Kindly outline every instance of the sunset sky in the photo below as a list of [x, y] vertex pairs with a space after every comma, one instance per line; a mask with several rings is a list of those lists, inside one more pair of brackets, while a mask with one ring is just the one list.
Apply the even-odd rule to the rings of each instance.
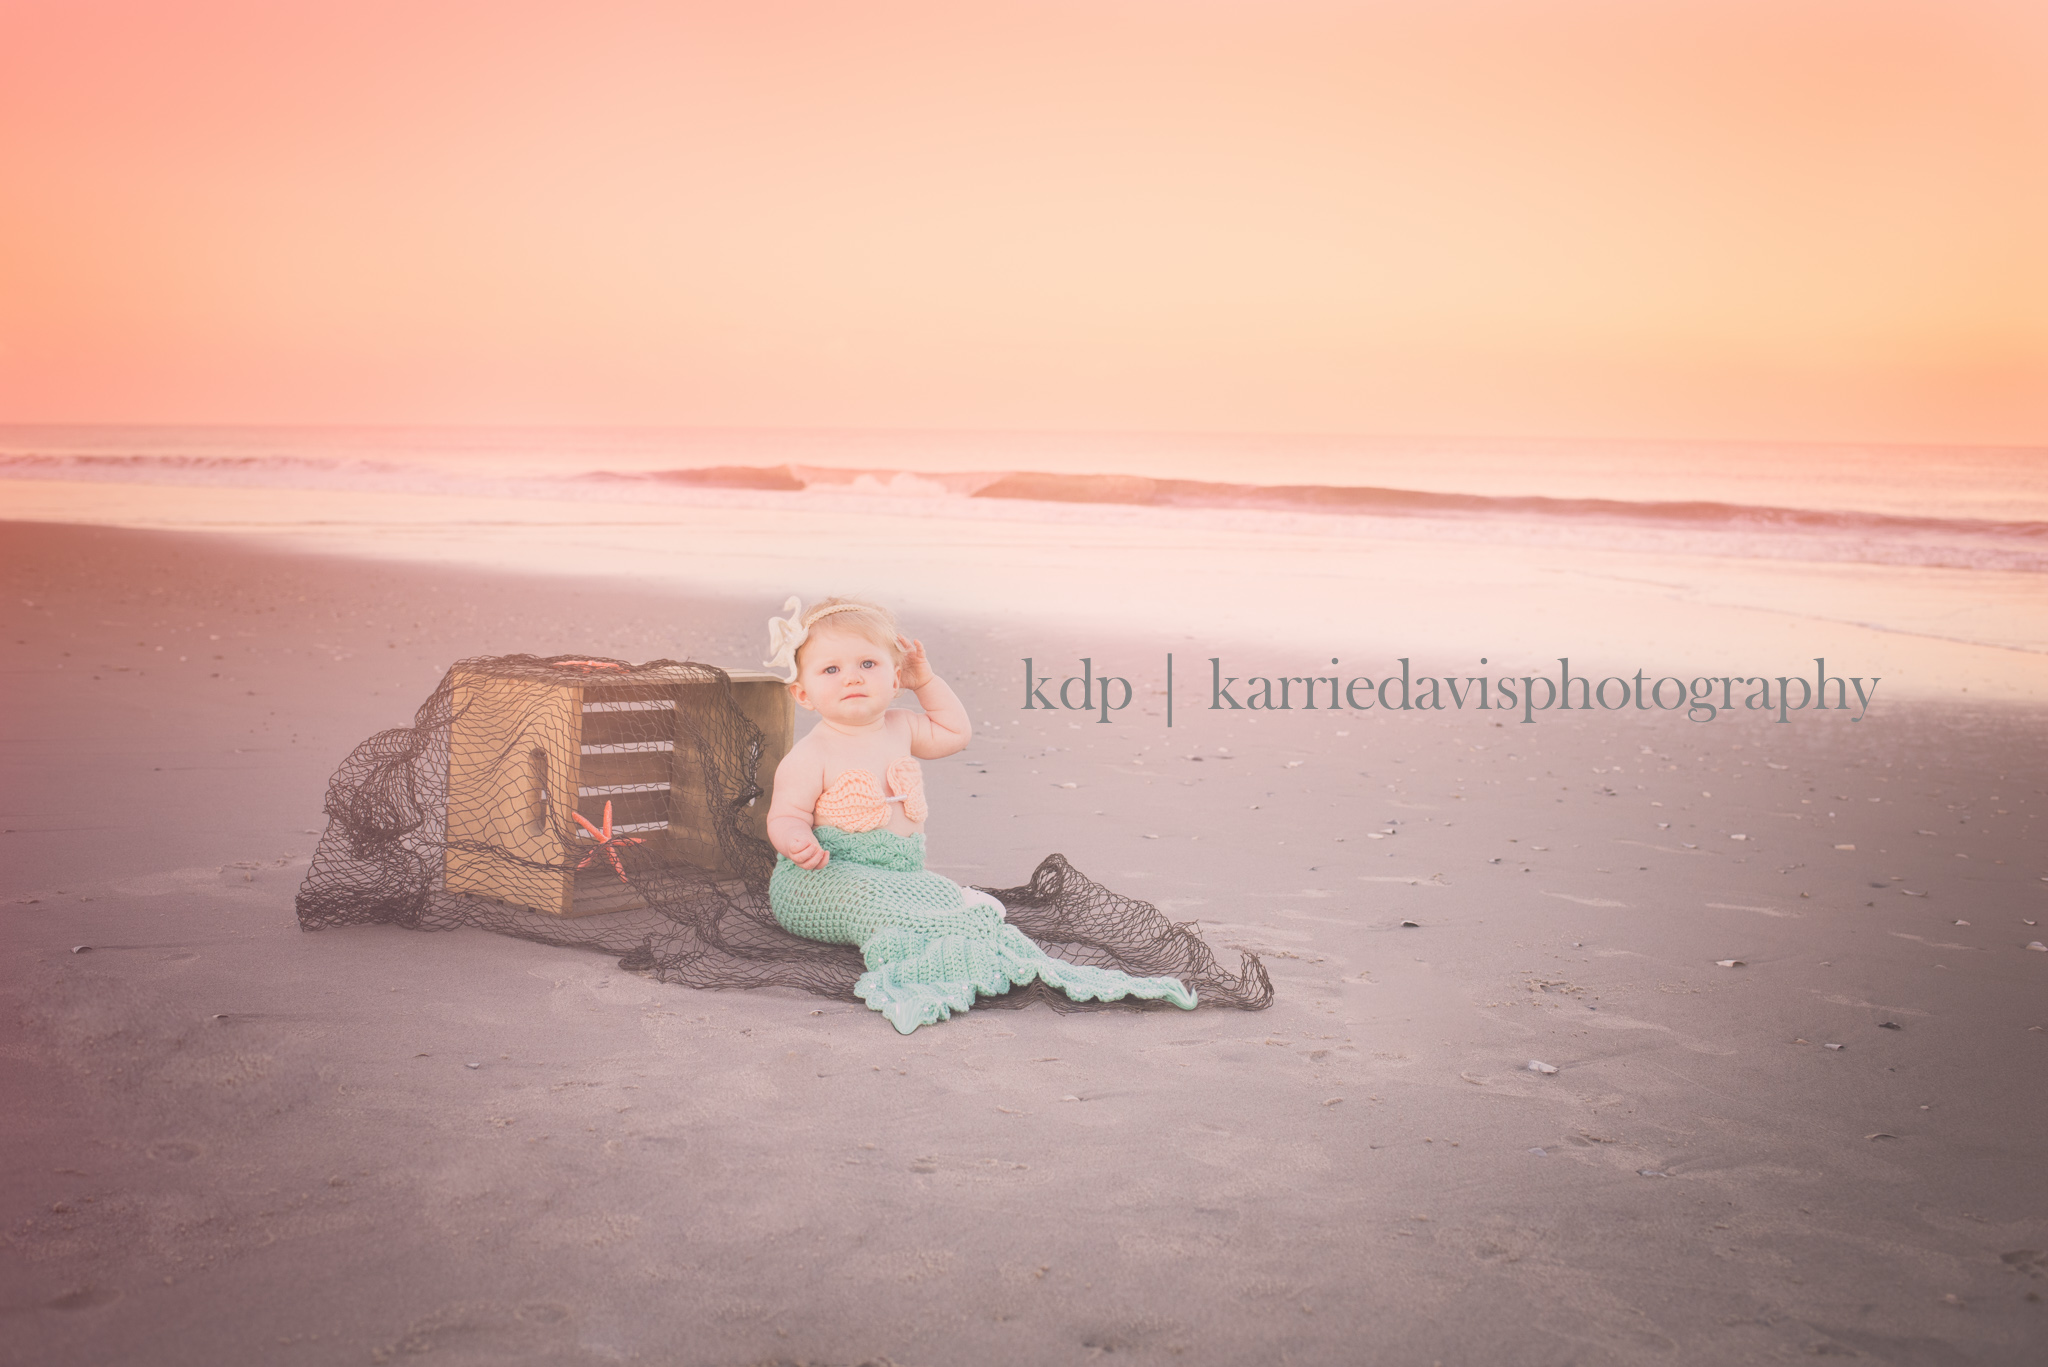
[[1248, 0], [666, 4], [592, 0], [0, 0], [0, 421], [499, 421], [1363, 432], [1515, 431], [2048, 442], [2048, 10], [2036, 0]]

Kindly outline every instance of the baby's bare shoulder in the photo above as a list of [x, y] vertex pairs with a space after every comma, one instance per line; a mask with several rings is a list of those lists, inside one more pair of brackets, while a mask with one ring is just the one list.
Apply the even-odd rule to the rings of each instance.
[[796, 740], [777, 766], [778, 775], [798, 776], [815, 773], [821, 778], [830, 760], [829, 746], [818, 734], [818, 729]]
[[885, 724], [892, 750], [900, 749], [900, 754], [909, 754], [909, 748], [916, 738], [918, 725], [924, 720], [924, 714], [910, 709], [892, 708], [885, 713]]

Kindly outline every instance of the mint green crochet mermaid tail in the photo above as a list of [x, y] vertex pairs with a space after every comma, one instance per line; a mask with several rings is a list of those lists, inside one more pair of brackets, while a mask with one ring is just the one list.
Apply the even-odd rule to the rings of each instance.
[[905, 837], [881, 830], [857, 833], [822, 825], [814, 834], [832, 858], [824, 868], [808, 872], [782, 856], [770, 880], [770, 905], [781, 926], [806, 939], [859, 946], [867, 969], [853, 991], [904, 1034], [970, 1008], [978, 995], [996, 996], [1037, 979], [1076, 1001], [1110, 1001], [1131, 997], [1165, 1000], [1188, 1010], [1197, 1005], [1193, 991], [1172, 977], [1138, 977], [1113, 969], [1075, 964], [1050, 956], [1020, 930], [1004, 922], [1002, 903], [923, 868], [924, 835]]

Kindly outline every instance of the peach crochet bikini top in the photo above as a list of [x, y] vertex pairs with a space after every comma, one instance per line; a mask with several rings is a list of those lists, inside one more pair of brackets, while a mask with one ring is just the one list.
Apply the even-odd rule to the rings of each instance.
[[872, 772], [859, 769], [844, 770], [822, 793], [814, 806], [814, 824], [833, 826], [849, 832], [864, 832], [884, 828], [889, 820], [889, 803], [900, 802], [908, 819], [918, 824], [927, 820], [928, 808], [922, 785], [921, 769], [916, 759], [906, 756], [891, 762], [885, 771], [886, 795]]

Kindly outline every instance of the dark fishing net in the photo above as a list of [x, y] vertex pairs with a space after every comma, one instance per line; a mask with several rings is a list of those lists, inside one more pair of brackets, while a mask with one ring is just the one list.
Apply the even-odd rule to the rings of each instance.
[[[431, 931], [471, 926], [554, 945], [599, 951], [659, 980], [702, 988], [792, 987], [849, 1001], [864, 965], [857, 949], [807, 940], [783, 930], [768, 908], [767, 883], [776, 859], [764, 828], [772, 770], [792, 742], [790, 706], [779, 679], [666, 660], [644, 664], [517, 655], [458, 662], [406, 727], [377, 733], [350, 753], [330, 781], [325, 806], [329, 820], [296, 903], [302, 929], [378, 923]], [[1005, 903], [1009, 921], [1059, 959], [1141, 975], [1171, 975], [1195, 989], [1200, 1005], [1262, 1009], [1273, 1000], [1270, 979], [1256, 956], [1242, 952], [1239, 973], [1224, 971], [1193, 925], [1174, 923], [1152, 905], [1105, 890], [1053, 854], [1020, 887], [983, 889]], [[1164, 1002], [1080, 1003], [1035, 982], [977, 1003], [977, 1010], [1043, 1001], [1057, 1009], [1160, 1009]]]

